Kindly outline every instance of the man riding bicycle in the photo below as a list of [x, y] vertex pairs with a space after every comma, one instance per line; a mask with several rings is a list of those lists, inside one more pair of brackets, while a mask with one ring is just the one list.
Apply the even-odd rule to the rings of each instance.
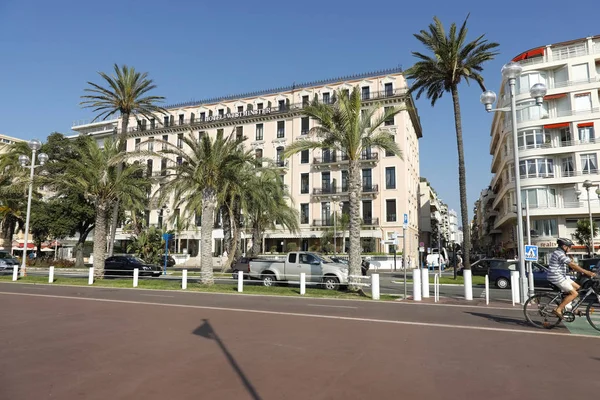
[[579, 285], [571, 280], [567, 275], [567, 266], [576, 271], [588, 276], [593, 277], [597, 275], [582, 268], [571, 260], [567, 253], [573, 245], [572, 240], [565, 238], [559, 238], [557, 241], [558, 247], [551, 255], [549, 261], [549, 271], [547, 277], [548, 281], [559, 288], [562, 291], [568, 294], [560, 305], [553, 312], [562, 320], [564, 308], [574, 300], [578, 295]]

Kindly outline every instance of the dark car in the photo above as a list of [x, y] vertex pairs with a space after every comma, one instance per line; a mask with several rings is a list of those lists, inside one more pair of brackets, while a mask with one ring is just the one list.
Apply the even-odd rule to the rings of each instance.
[[19, 265], [19, 261], [14, 257], [8, 253], [9, 252], [0, 251], [0, 271], [8, 271], [12, 272], [14, 267]]
[[176, 263], [175, 259], [171, 256], [162, 255], [161, 260], [160, 266], [163, 267], [164, 267], [165, 263], [165, 258], [167, 258], [167, 267], [170, 268], [176, 265]]
[[[502, 258], [484, 258], [478, 260], [471, 264], [471, 270], [473, 276], [483, 276], [487, 275], [490, 268], [498, 267], [502, 265], [508, 261]], [[463, 275], [463, 271], [462, 269], [457, 272], [458, 275]]]
[[160, 266], [153, 264], [149, 264], [137, 256], [131, 255], [121, 255], [109, 257], [105, 260], [105, 268], [104, 275], [109, 277], [114, 276], [133, 276], [135, 268], [139, 269], [139, 276], [152, 276], [157, 277], [162, 274], [162, 270]]
[[[510, 272], [519, 270], [518, 260], [510, 260], [501, 265], [495, 266], [494, 268], [490, 268], [489, 273], [489, 279], [490, 283], [494, 284], [497, 288], [504, 289], [510, 288]], [[540, 264], [533, 261], [532, 266], [534, 286], [548, 288], [552, 287], [547, 278], [547, 268]]]

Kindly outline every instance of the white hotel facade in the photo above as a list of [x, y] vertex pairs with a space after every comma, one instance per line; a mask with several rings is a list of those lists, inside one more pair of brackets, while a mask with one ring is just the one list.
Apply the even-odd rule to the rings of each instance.
[[[299, 212], [300, 233], [296, 234], [286, 231], [283, 227], [264, 233], [263, 251], [285, 251], [289, 243], [295, 243], [298, 249], [307, 250], [321, 245], [320, 240], [324, 230], [333, 226], [332, 212], [347, 212], [348, 203], [347, 180], [347, 161], [343, 154], [318, 150], [298, 154], [285, 161], [281, 158], [285, 148], [294, 141], [306, 139], [315, 122], [302, 115], [302, 108], [315, 98], [327, 103], [335, 101], [335, 92], [359, 86], [365, 107], [377, 104], [383, 109], [405, 105], [409, 108], [381, 127], [392, 135], [403, 151], [403, 159], [376, 149], [364, 151], [361, 158], [362, 190], [361, 214], [364, 222], [361, 232], [362, 251], [367, 252], [390, 252], [390, 242], [395, 232], [402, 233], [403, 214], [407, 214], [409, 223], [407, 240], [408, 254], [418, 256], [419, 160], [419, 140], [422, 136], [420, 121], [401, 69], [391, 69], [274, 89], [166, 106], [168, 113], [151, 120], [130, 121], [127, 150], [155, 148], [153, 140], [165, 140], [177, 146], [184, 146], [180, 139], [185, 135], [215, 135], [220, 132], [248, 137], [244, 144], [258, 156], [274, 160], [290, 193], [290, 202]], [[90, 124], [78, 123], [71, 129], [81, 134], [93, 134], [100, 143], [120, 128], [120, 120]], [[191, 228], [180, 234], [181, 244], [191, 256], [197, 255], [200, 236], [200, 216], [183, 216], [191, 222]], [[164, 213], [172, 206], [152, 203], [146, 213], [147, 224], [172, 228]], [[161, 175], [170, 160], [146, 159], [149, 174]], [[215, 254], [220, 254], [223, 232], [217, 220], [213, 233]], [[118, 228], [116, 240], [126, 240], [130, 235]], [[243, 235], [243, 244], [250, 246], [250, 232]], [[338, 252], [342, 250], [342, 233], [338, 233]]]
[[[542, 107], [531, 107], [518, 112], [518, 137], [523, 208], [528, 197], [530, 211], [532, 242], [539, 246], [542, 258], [556, 246], [556, 237], [571, 237], [575, 231], [577, 220], [588, 218], [587, 192], [582, 185], [585, 180], [590, 180], [595, 184], [600, 184], [600, 178], [598, 165], [600, 153], [600, 35], [541, 47], [524, 52], [512, 60], [521, 63], [523, 70], [516, 84], [517, 106], [532, 104], [528, 89], [535, 83], [543, 83], [549, 88]], [[479, 227], [483, 235], [491, 237], [492, 248], [488, 250], [488, 255], [510, 256], [514, 254], [516, 238], [516, 205], [512, 130], [510, 113], [496, 113], [492, 123], [490, 152], [493, 156], [491, 170], [494, 175], [491, 184], [490, 198], [485, 204], [483, 226]], [[594, 187], [590, 191], [591, 208], [596, 222], [600, 222], [600, 203]], [[503, 81], [497, 107], [511, 106], [507, 82]], [[582, 245], [573, 250], [581, 256], [586, 253]], [[596, 249], [600, 241], [596, 240]]]

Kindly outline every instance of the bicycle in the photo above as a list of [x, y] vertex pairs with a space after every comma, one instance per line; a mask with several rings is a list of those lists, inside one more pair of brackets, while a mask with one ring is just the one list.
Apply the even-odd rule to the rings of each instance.
[[[567, 294], [560, 291], [555, 291], [544, 293], [537, 293], [527, 299], [523, 307], [526, 320], [532, 325], [539, 328], [551, 329], [558, 325], [561, 321], [553, 312], [562, 301]], [[582, 316], [582, 312], [578, 310], [587, 298], [591, 296], [586, 307], [585, 314], [589, 324], [595, 329], [600, 331], [600, 277], [596, 277], [582, 281], [581, 287], [578, 292], [578, 296], [571, 304], [571, 310], [568, 305], [563, 312], [563, 322], [573, 322], [576, 316]]]

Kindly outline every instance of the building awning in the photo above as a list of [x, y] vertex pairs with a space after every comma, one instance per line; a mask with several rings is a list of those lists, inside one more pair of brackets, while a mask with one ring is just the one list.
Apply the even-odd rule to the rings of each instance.
[[[13, 244], [12, 248], [23, 249], [23, 248], [24, 243], [17, 243], [13, 242]], [[27, 248], [28, 249], [35, 249], [35, 244], [33, 243], [28, 243]]]
[[562, 98], [567, 96], [567, 94], [565, 93], [559, 93], [561, 94], [557, 94], [544, 96], [544, 100], [552, 100]]
[[594, 122], [583, 122], [585, 123], [581, 123], [577, 124], [578, 129], [579, 128], [588, 127], [592, 127], [594, 126]]
[[536, 49], [530, 50], [519, 55], [511, 61], [516, 62], [535, 57], [539, 56], [543, 56], [545, 53], [545, 47], [541, 47]]
[[570, 123], [557, 123], [553, 124], [543, 125], [544, 129], [558, 129], [568, 127], [570, 126]]

